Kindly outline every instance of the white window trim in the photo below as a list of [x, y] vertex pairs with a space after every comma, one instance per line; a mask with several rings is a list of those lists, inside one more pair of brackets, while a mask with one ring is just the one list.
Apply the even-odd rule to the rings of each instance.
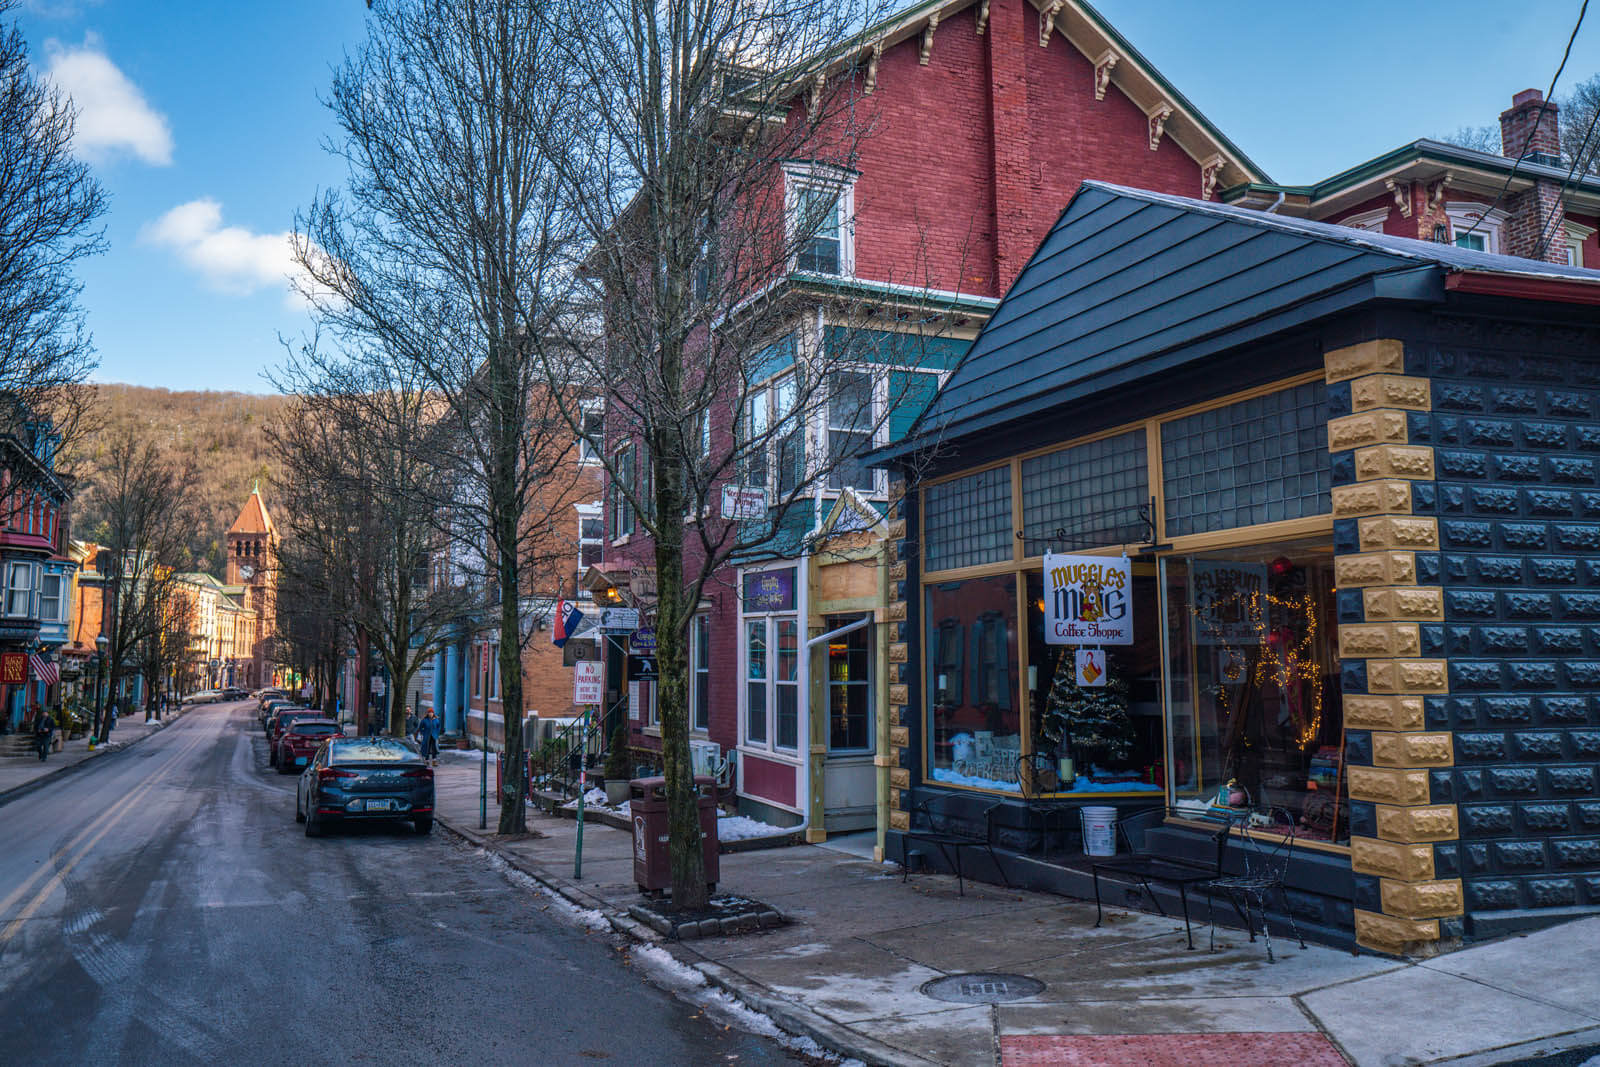
[[[580, 434], [577, 439], [579, 465], [590, 466], [602, 464], [605, 444], [604, 437], [604, 422], [602, 417], [600, 438], [596, 444], [591, 444]], [[597, 413], [603, 414], [603, 402], [597, 399], [581, 401], [579, 414], [581, 427], [589, 415]]]
[[1341, 220], [1339, 224], [1343, 226], [1370, 232], [1382, 233], [1386, 222], [1392, 209], [1389, 205], [1381, 208], [1351, 216]]
[[[0, 605], [0, 612], [7, 618], [20, 618], [31, 619], [37, 617], [38, 575], [40, 569], [37, 564], [23, 560], [7, 561], [4, 590], [0, 590], [3, 601]], [[19, 591], [25, 593], [26, 601], [20, 613], [10, 611], [13, 591]], [[26, 576], [26, 581], [20, 584], [16, 581], [18, 575]]]
[[798, 271], [798, 243], [795, 230], [799, 205], [799, 193], [804, 187], [836, 192], [839, 196], [841, 218], [839, 271], [837, 275], [816, 275], [822, 277], [855, 278], [855, 255], [856, 219], [854, 204], [854, 186], [858, 172], [821, 162], [792, 161], [784, 163], [786, 237], [793, 251], [788, 266], [790, 273], [811, 273]]
[[[38, 600], [40, 620], [43, 623], [59, 624], [67, 621], [69, 613], [67, 607], [68, 582], [66, 573], [51, 571], [41, 574]], [[59, 582], [56, 597], [56, 615], [46, 618], [44, 614], [46, 600], [43, 587], [46, 580], [53, 577]]]
[[[604, 527], [605, 512], [604, 500], [575, 504], [574, 508], [577, 514], [578, 536], [576, 541], [578, 573], [581, 575], [585, 567], [583, 560], [583, 548], [587, 545], [599, 545], [603, 561], [606, 541]], [[589, 519], [595, 519], [601, 521], [601, 535], [597, 538], [584, 538], [583, 533], [583, 523]]]
[[[696, 725], [696, 717], [701, 686], [709, 687], [711, 663], [702, 664], [697, 631], [702, 621], [710, 628], [710, 612], [698, 612], [691, 619], [689, 657], [689, 710], [688, 719], [691, 733], [702, 736], [709, 735], [711, 705], [707, 702], [707, 723], [704, 727]], [[707, 641], [709, 646], [709, 628]]]
[[1469, 231], [1486, 234], [1485, 251], [1491, 254], [1500, 254], [1502, 249], [1502, 231], [1509, 212], [1499, 208], [1491, 208], [1486, 204], [1470, 202], [1446, 202], [1445, 209], [1451, 225], [1450, 242], [1453, 246], [1458, 235]]
[[1570, 265], [1578, 267], [1584, 267], [1582, 245], [1598, 231], [1594, 228], [1586, 226], [1570, 220], [1564, 220], [1564, 242], [1568, 248]]

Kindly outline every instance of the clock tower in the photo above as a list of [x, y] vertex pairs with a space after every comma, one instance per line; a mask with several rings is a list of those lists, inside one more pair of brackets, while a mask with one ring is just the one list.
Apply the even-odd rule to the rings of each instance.
[[250, 660], [244, 666], [243, 677], [247, 687], [253, 688], [269, 684], [272, 679], [272, 660], [270, 649], [276, 621], [277, 561], [279, 537], [257, 487], [253, 488], [239, 515], [226, 533], [226, 584], [245, 609], [255, 616], [255, 640]]

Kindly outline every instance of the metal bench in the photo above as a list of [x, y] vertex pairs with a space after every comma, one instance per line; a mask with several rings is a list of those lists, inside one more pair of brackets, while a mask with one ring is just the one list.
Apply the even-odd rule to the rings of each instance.
[[1232, 819], [1222, 821], [1214, 832], [1207, 835], [1213, 844], [1206, 862], [1196, 862], [1154, 854], [1143, 848], [1144, 832], [1163, 823], [1167, 813], [1164, 807], [1153, 807], [1118, 817], [1117, 834], [1127, 854], [1113, 858], [1095, 860], [1091, 865], [1097, 911], [1096, 928], [1101, 925], [1103, 918], [1100, 884], [1101, 874], [1134, 880], [1150, 896], [1160, 914], [1165, 917], [1166, 913], [1151, 887], [1152, 883], [1171, 886], [1179, 892], [1189, 949], [1194, 948], [1186, 894], [1190, 887], [1213, 882], [1222, 876], [1224, 859], [1231, 835]]
[[[1001, 806], [998, 802], [983, 810], [984, 831], [981, 835], [975, 834], [953, 819], [936, 801], [942, 799], [948, 801], [955, 798], [931, 798], [916, 805], [911, 814], [911, 828], [902, 832], [902, 881], [906, 882], [909, 872], [909, 847], [913, 841], [938, 848], [947, 863], [957, 874], [959, 895], [964, 896], [964, 874], [963, 855], [966, 849], [977, 847], [986, 851], [1005, 885], [1009, 888], [1010, 882], [994, 851], [993, 812]], [[919, 813], [926, 825], [919, 829], [916, 824]]]

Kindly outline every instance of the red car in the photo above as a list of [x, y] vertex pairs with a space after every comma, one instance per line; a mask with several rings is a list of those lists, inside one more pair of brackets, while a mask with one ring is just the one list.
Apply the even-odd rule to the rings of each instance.
[[322, 744], [330, 737], [341, 735], [340, 725], [333, 720], [324, 718], [302, 718], [294, 720], [280, 736], [277, 742], [275, 763], [280, 773], [294, 773], [308, 766]]
[[269, 750], [269, 764], [274, 767], [278, 767], [280, 740], [294, 722], [310, 719], [324, 719], [324, 715], [320, 710], [308, 709], [285, 709], [277, 712], [268, 722], [267, 739]]

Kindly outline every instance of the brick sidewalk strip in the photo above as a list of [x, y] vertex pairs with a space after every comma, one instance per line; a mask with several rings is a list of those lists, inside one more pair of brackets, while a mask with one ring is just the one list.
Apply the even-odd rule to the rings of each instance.
[[1003, 1035], [1001, 1041], [1002, 1067], [1287, 1067], [1345, 1067], [1346, 1061], [1324, 1035], [1301, 1033], [1184, 1033], [1139, 1035]]

